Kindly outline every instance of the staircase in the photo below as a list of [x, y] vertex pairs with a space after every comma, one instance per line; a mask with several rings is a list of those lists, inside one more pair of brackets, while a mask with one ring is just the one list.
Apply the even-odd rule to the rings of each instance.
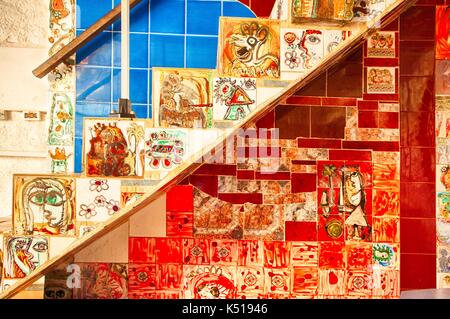
[[[18, 229], [17, 223], [28, 217], [14, 218], [13, 236], [29, 238], [31, 244], [41, 253], [38, 265], [34, 270], [17, 275], [9, 288], [3, 291], [0, 298], [11, 298], [24, 291], [43, 276], [56, 269], [82, 250], [119, 227], [182, 181], [205, 163], [212, 163], [228, 141], [235, 141], [236, 136], [242, 135], [243, 129], [254, 128], [257, 121], [262, 119], [279, 104], [307, 85], [336, 63], [351, 53], [376, 30], [388, 25], [416, 1], [394, 0], [367, 18], [357, 17], [353, 19], [344, 13], [350, 9], [335, 10], [335, 21], [330, 21], [319, 15], [325, 11], [315, 12], [311, 6], [296, 7], [294, 23], [287, 21], [260, 19], [221, 18], [218, 70], [162, 69], [153, 70], [154, 92], [161, 91], [159, 78], [169, 82], [174, 79], [174, 74], [184, 78], [195, 79], [197, 84], [207, 80], [210, 86], [222, 89], [215, 96], [224, 96], [223, 91], [231, 88], [233, 93], [230, 99], [220, 100], [228, 108], [217, 115], [209, 103], [201, 100], [198, 105], [187, 118], [192, 119], [181, 124], [175, 123], [177, 116], [171, 109], [157, 108], [161, 112], [154, 115], [154, 124], [139, 120], [85, 119], [85, 129], [90, 126], [94, 131], [86, 131], [84, 144], [93, 143], [91, 150], [95, 149], [95, 138], [125, 124], [137, 128], [133, 133], [135, 140], [134, 165], [130, 165], [130, 159], [123, 158], [127, 170], [114, 174], [119, 180], [155, 181], [146, 185], [146, 192], [140, 198], [116, 211], [113, 203], [108, 202], [105, 217], [95, 223], [90, 223], [87, 217], [92, 211], [88, 206], [83, 208], [84, 218], [82, 222], [67, 223], [66, 227], [60, 228], [43, 222], [31, 229]], [[173, 125], [182, 127], [188, 146], [176, 160], [167, 161], [167, 157], [151, 157], [139, 161], [138, 143], [143, 144], [143, 139], [138, 137], [141, 127], [145, 136], [155, 128], [166, 128], [166, 132], [173, 132]], [[111, 176], [110, 170], [89, 171], [90, 160], [95, 161], [87, 155], [84, 164], [85, 171], [83, 176], [56, 176], [69, 184], [75, 181], [81, 185], [81, 179]], [[37, 239], [53, 236], [70, 237], [61, 248], [48, 259], [48, 242]], [[155, 137], [150, 142], [159, 150], [152, 153], [164, 153], [167, 147], [176, 148], [174, 141], [183, 137]], [[297, 38], [311, 44], [308, 55], [300, 57], [300, 52], [292, 46]], [[23, 190], [29, 179], [18, 174], [15, 178], [15, 191]], [[291, 0], [284, 7], [275, 5], [275, 17], [288, 16], [278, 10], [290, 11]], [[326, 42], [330, 45], [316, 50], [313, 45], [317, 41], [326, 39], [339, 38], [339, 40]], [[72, 55], [72, 50], [60, 55], [60, 61], [53, 59], [51, 65], [56, 66], [66, 57]], [[157, 173], [147, 174], [144, 167], [154, 166]], [[75, 45], [68, 45], [74, 50], [83, 45], [78, 39]], [[41, 66], [39, 76], [52, 69]], [[107, 128], [95, 123], [116, 123]], [[41, 175], [40, 180], [51, 180], [53, 176]], [[169, 145], [157, 142], [162, 139], [172, 141]], [[3, 256], [10, 256], [6, 244]], [[251, 94], [249, 87], [257, 89], [256, 95]], [[22, 246], [25, 242], [19, 239], [14, 244]], [[89, 186], [102, 188], [102, 185], [82, 184]], [[239, 33], [235, 28], [238, 23], [242, 27]], [[234, 52], [231, 43], [240, 48]], [[160, 99], [167, 105], [171, 100]], [[199, 136], [203, 136], [202, 143], [198, 143]], [[219, 78], [212, 84], [217, 73]], [[229, 82], [230, 76], [235, 82]], [[309, 16], [316, 16], [312, 21]], [[112, 18], [105, 23], [112, 23]], [[259, 50], [265, 53], [258, 55]], [[234, 56], [240, 59], [229, 59]], [[13, 238], [6, 234], [5, 238]], [[93, 37], [86, 37], [87, 41]]]

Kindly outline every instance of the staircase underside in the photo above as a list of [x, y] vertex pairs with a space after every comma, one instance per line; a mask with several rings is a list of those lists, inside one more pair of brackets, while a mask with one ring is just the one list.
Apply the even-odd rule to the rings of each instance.
[[84, 248], [114, 229], [128, 221], [130, 217], [140, 211], [187, 177], [204, 163], [212, 158], [212, 150], [222, 148], [225, 140], [236, 135], [239, 129], [247, 128], [264, 116], [287, 98], [307, 85], [324, 72], [350, 54], [362, 44], [372, 32], [388, 25], [396, 19], [407, 9], [414, 4], [416, 0], [400, 0], [391, 5], [384, 13], [378, 16], [371, 21], [366, 23], [351, 24], [352, 37], [340, 44], [333, 52], [323, 59], [316, 68], [298, 79], [292, 81], [276, 95], [257, 107], [244, 121], [223, 133], [215, 142], [202, 148], [202, 150], [192, 156], [177, 168], [173, 170], [162, 180], [149, 191], [137, 202], [132, 207], [124, 208], [107, 222], [102, 224], [86, 236], [75, 241], [72, 245], [55, 257], [49, 260], [26, 277], [20, 280], [6, 291], [0, 294], [0, 298], [11, 298], [31, 285], [42, 276], [70, 259]]

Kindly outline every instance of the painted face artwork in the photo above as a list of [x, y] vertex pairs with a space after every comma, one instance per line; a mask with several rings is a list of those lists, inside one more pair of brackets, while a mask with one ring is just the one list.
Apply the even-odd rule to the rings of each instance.
[[287, 29], [282, 29], [283, 40], [282, 41], [282, 55], [283, 59], [282, 68], [283, 71], [293, 71], [304, 72], [310, 70], [317, 65], [324, 56], [324, 43], [323, 32], [320, 30], [309, 30]]
[[23, 278], [30, 274], [34, 270], [48, 260], [48, 240], [43, 237], [14, 237], [5, 237], [5, 248], [4, 271], [4, 279], [12, 279]]
[[191, 268], [185, 267], [186, 274], [185, 277], [185, 288], [188, 292], [189, 298], [196, 299], [233, 299], [236, 295], [236, 289], [232, 275], [225, 267], [217, 267], [214, 266], [210, 267], [203, 267]]
[[51, 159], [51, 172], [54, 174], [67, 174], [69, 169], [69, 159], [72, 155], [72, 153], [66, 153], [66, 148], [64, 147], [56, 147], [49, 150], [49, 155]]
[[219, 70], [220, 76], [239, 77], [264, 78], [279, 78], [280, 74], [280, 48], [278, 39], [280, 34], [279, 25], [279, 21], [259, 19], [222, 18], [221, 23], [219, 41], [220, 49]]
[[107, 176], [120, 177], [135, 176], [142, 177], [144, 172], [143, 163], [144, 141], [144, 126], [143, 121], [107, 121], [85, 120], [85, 141], [90, 141], [85, 143], [85, 168], [87, 176]]
[[146, 170], [152, 171], [153, 170], [169, 170], [181, 164], [187, 153], [187, 134], [183, 130], [169, 129], [147, 129], [145, 136], [145, 147], [146, 151], [145, 164]]
[[256, 79], [223, 78], [216, 78], [214, 81], [213, 95], [214, 103], [214, 119], [216, 120], [237, 121], [246, 118], [251, 111], [256, 107]]
[[211, 70], [189, 69], [155, 69], [153, 76], [154, 80], [153, 97], [153, 112], [156, 126], [168, 128], [172, 127], [187, 128], [207, 128], [212, 126], [212, 116], [211, 111], [212, 103], [210, 91], [211, 81]]
[[67, 94], [63, 93], [54, 93], [50, 112], [50, 120], [48, 142], [49, 145], [67, 146], [73, 145], [74, 125], [74, 109], [72, 104], [72, 100]]
[[17, 234], [25, 234], [29, 235], [34, 234], [69, 235], [74, 235], [74, 179], [68, 178], [32, 177], [19, 176], [15, 176], [14, 180], [16, 193], [14, 200], [14, 229]]

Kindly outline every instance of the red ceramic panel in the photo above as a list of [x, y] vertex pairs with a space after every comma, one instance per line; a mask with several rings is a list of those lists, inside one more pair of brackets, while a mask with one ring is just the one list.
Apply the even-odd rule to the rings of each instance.
[[189, 185], [176, 186], [167, 192], [166, 197], [166, 210], [172, 212], [193, 212], [193, 187]]

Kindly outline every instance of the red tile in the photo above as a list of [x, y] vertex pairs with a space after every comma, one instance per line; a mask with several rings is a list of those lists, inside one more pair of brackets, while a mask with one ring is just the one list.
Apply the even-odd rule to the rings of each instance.
[[436, 289], [436, 255], [434, 254], [427, 255], [419, 254], [403, 254], [402, 252], [400, 261], [401, 267], [401, 273], [400, 271], [401, 279], [400, 281], [402, 290], [411, 289]]
[[317, 176], [316, 174], [304, 173], [292, 173], [291, 184], [291, 192], [293, 193], [312, 192], [316, 191], [317, 180]]
[[383, 128], [394, 129], [399, 127], [399, 113], [397, 112], [379, 112], [378, 117], [379, 115], [379, 128]]
[[330, 269], [334, 268], [335, 269], [344, 268], [345, 263], [344, 254], [345, 244], [340, 242], [319, 242], [319, 253], [318, 257], [319, 259], [319, 267], [321, 268]]
[[238, 179], [249, 180], [255, 179], [255, 171], [251, 170], [238, 170], [237, 173], [237, 177]]
[[[262, 146], [260, 147], [238, 147], [236, 150], [238, 158], [279, 158], [281, 154], [281, 148], [279, 147], [268, 147]], [[219, 174], [222, 175], [226, 175], [224, 174]], [[225, 174], [228, 175], [232, 175], [230, 174]]]
[[276, 173], [268, 172], [264, 172], [256, 171], [255, 174], [255, 179], [258, 180], [290, 180], [291, 178], [291, 173], [289, 172], [274, 172]]
[[298, 147], [301, 148], [323, 148], [338, 149], [342, 148], [342, 140], [338, 139], [310, 139], [298, 138]]
[[318, 237], [317, 236], [317, 222], [303, 222], [285, 221], [285, 241], [317, 241]]
[[218, 190], [218, 176], [198, 175], [193, 174], [189, 178], [189, 182], [194, 186], [206, 193], [212, 196], [217, 196]]
[[262, 118], [256, 122], [256, 126], [258, 129], [263, 128], [268, 128], [266, 129], [274, 128], [275, 126], [275, 114], [274, 110], [272, 110]]
[[436, 177], [435, 176], [436, 163], [435, 162], [435, 148], [422, 148], [402, 147], [401, 152], [401, 180], [404, 182], [434, 182]]
[[322, 105], [325, 106], [356, 106], [357, 101], [356, 98], [323, 98], [322, 101]]
[[321, 105], [321, 98], [319, 97], [299, 96], [292, 96], [287, 99], [287, 104], [302, 105]]
[[397, 58], [365, 58], [364, 61], [364, 66], [375, 67], [397, 67], [399, 64], [399, 59]]
[[412, 146], [435, 147], [435, 112], [401, 112], [401, 122], [400, 124], [401, 132], [400, 136], [401, 140], [401, 146], [405, 147]]
[[358, 127], [361, 128], [378, 128], [378, 111], [358, 111]]
[[[398, 31], [399, 29], [399, 19], [395, 19], [395, 20], [390, 23], [390, 24], [386, 26], [381, 29], [383, 31]], [[385, 21], [383, 20], [382, 20], [383, 22]]]
[[[311, 137], [316, 138], [337, 138], [341, 139], [345, 137], [346, 115], [346, 108], [342, 107], [323, 107], [311, 106]], [[304, 136], [296, 136], [299, 137], [306, 137]]]
[[193, 237], [193, 213], [191, 212], [186, 213], [176, 212], [167, 212], [166, 217], [166, 229], [167, 237]]
[[400, 224], [401, 231], [400, 233], [401, 249], [402, 253], [418, 253], [433, 254], [436, 250], [436, 219], [434, 218], [427, 219], [421, 218], [405, 218], [401, 217]]
[[175, 186], [170, 190], [166, 194], [166, 210], [172, 212], [193, 212], [193, 187], [190, 185], [186, 186], [182, 185], [183, 186]]
[[180, 289], [182, 284], [183, 274], [183, 264], [157, 264], [156, 284], [156, 289], [160, 290], [175, 289]]
[[250, 2], [250, 6], [252, 10], [256, 15], [257, 17], [261, 17], [265, 18], [269, 17], [273, 8], [275, 1], [276, 0], [251, 0]]
[[154, 238], [134, 237], [130, 237], [129, 240], [129, 259], [128, 257], [130, 263], [156, 263], [156, 239]]
[[367, 161], [371, 161], [372, 159], [372, 152], [370, 151], [347, 150], [330, 150], [329, 153], [329, 160], [350, 160]]
[[358, 103], [358, 109], [361, 110], [371, 110], [378, 111], [378, 101], [369, 101], [359, 100]]
[[182, 239], [168, 238], [156, 238], [156, 264], [167, 263], [182, 263]]
[[363, 99], [366, 100], [370, 100], [389, 101], [399, 101], [399, 94], [369, 94], [365, 93], [364, 95], [363, 93]]
[[385, 152], [399, 151], [399, 142], [376, 141], [343, 141], [343, 148], [350, 149], [371, 149], [375, 151], [387, 151]]
[[213, 164], [204, 164], [194, 172], [197, 175], [230, 175], [235, 176], [236, 174], [236, 165]]
[[317, 162], [312, 160], [313, 161], [305, 160], [291, 160], [291, 164], [296, 165], [317, 165]]
[[426, 40], [433, 39], [435, 35], [435, 6], [413, 6], [400, 16], [400, 40]]
[[402, 111], [425, 111], [434, 112], [435, 108], [435, 82], [433, 77], [411, 76], [400, 76], [400, 85], [401, 95], [400, 106]]
[[262, 194], [258, 193], [222, 193], [218, 195], [218, 198], [224, 201], [235, 204], [243, 204], [247, 202], [257, 204], [262, 204]]
[[400, 41], [400, 75], [429, 76], [434, 76], [435, 52], [435, 42], [433, 39], [429, 39], [426, 41]]
[[435, 208], [436, 204], [435, 197], [435, 183], [403, 183], [402, 181], [400, 189], [401, 213], [401, 217], [426, 218], [433, 218], [436, 216], [436, 212]]

